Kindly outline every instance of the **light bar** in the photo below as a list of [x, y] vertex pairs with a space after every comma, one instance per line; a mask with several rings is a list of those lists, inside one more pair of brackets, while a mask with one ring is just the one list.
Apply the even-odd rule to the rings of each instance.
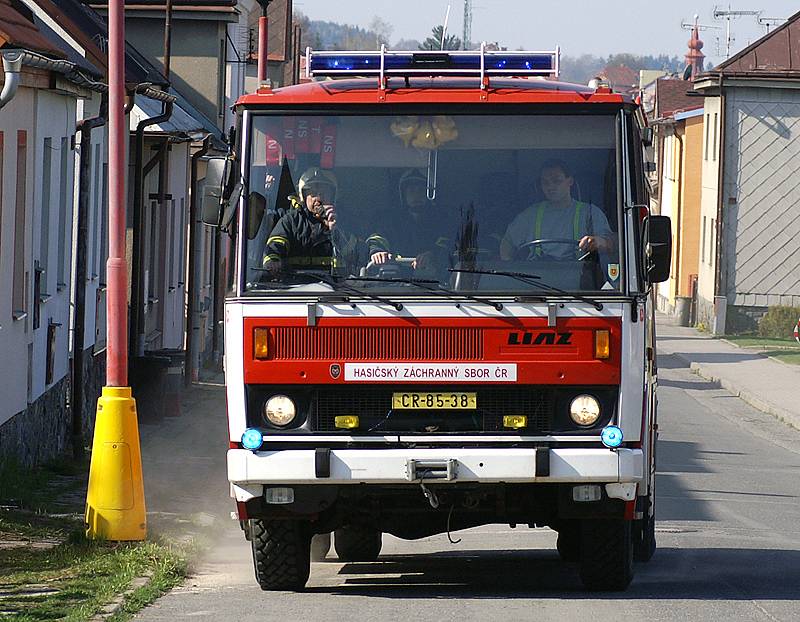
[[552, 51], [507, 51], [487, 50], [484, 43], [478, 51], [387, 51], [383, 45], [380, 51], [314, 51], [308, 47], [306, 53], [306, 78], [330, 76], [364, 76], [375, 75], [380, 77], [382, 87], [386, 78], [392, 76], [480, 76], [482, 84], [487, 76], [558, 76], [560, 49]]

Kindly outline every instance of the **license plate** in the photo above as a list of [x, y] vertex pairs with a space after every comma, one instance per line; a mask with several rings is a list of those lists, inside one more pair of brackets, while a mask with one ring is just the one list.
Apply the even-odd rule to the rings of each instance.
[[392, 408], [395, 409], [476, 409], [477, 405], [476, 393], [456, 392], [404, 392], [402, 393], [393, 393], [392, 400]]

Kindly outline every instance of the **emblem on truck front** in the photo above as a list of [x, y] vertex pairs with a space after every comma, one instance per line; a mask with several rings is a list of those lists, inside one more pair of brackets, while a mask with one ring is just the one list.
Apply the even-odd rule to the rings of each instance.
[[330, 374], [333, 379], [338, 379], [341, 373], [341, 366], [338, 364], [331, 364], [330, 367]]
[[571, 345], [572, 332], [541, 332], [537, 333], [527, 332], [519, 332], [515, 331], [509, 333], [508, 341], [508, 345], [536, 346], [539, 345]]

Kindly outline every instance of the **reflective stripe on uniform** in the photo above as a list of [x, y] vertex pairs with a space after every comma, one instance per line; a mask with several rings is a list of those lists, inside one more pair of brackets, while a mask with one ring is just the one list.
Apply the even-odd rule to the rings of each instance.
[[289, 240], [283, 236], [270, 236], [267, 241], [267, 245], [274, 244], [279, 244], [285, 247], [288, 252], [290, 245]]
[[[582, 202], [576, 200], [575, 205], [575, 210], [573, 222], [573, 238], [576, 242], [580, 240], [580, 220], [583, 206], [586, 205]], [[542, 239], [541, 236], [542, 223], [546, 206], [545, 202], [540, 202], [537, 207], [537, 211], [535, 223], [534, 240]], [[537, 245], [533, 252], [537, 255], [542, 253], [541, 245]]]
[[337, 267], [339, 264], [336, 257], [319, 257], [298, 256], [294, 257], [289, 257], [287, 261], [289, 265], [300, 266], [324, 266]]

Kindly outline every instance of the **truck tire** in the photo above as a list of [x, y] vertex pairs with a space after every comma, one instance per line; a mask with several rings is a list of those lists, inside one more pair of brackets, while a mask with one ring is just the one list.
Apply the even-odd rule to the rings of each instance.
[[634, 560], [638, 562], [647, 562], [651, 560], [656, 550], [655, 521], [655, 516], [646, 516], [641, 519], [634, 521], [632, 528], [633, 536], [633, 550]]
[[362, 527], [348, 526], [335, 530], [334, 535], [334, 548], [340, 560], [346, 562], [365, 562], [374, 561], [378, 558], [382, 545], [382, 533], [378, 530]]
[[581, 540], [581, 526], [579, 521], [570, 521], [563, 522], [559, 527], [556, 547], [561, 559], [566, 562], [580, 562]]
[[317, 562], [324, 561], [331, 548], [331, 533], [325, 533], [323, 534], [317, 534], [312, 537], [311, 544], [311, 562]]
[[632, 521], [617, 519], [587, 519], [582, 521], [580, 575], [582, 583], [590, 591], [623, 591], [628, 587], [633, 577], [633, 556]]
[[304, 588], [310, 574], [310, 547], [311, 535], [306, 525], [298, 521], [288, 521], [251, 519], [251, 542], [255, 574], [256, 579], [262, 590], [268, 591], [281, 590], [300, 590]]

